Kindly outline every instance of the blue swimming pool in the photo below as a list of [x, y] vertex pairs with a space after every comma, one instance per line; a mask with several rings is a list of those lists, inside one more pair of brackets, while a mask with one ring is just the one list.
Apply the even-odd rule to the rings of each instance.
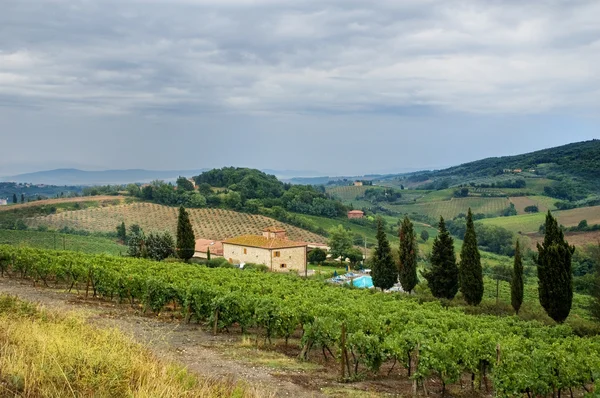
[[372, 278], [371, 276], [362, 276], [352, 280], [353, 287], [354, 286], [355, 286], [359, 288], [369, 288], [373, 287]]

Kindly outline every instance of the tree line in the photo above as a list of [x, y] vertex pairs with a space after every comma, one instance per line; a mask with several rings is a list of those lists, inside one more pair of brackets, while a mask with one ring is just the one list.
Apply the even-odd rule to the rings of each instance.
[[[434, 241], [431, 257], [431, 267], [422, 273], [433, 296], [442, 300], [452, 300], [459, 291], [467, 303], [474, 306], [479, 305], [483, 297], [484, 290], [483, 275], [476, 230], [470, 208], [467, 215], [463, 242], [460, 255], [460, 262], [456, 260], [454, 242], [442, 216], [437, 227], [439, 231]], [[544, 243], [536, 245], [538, 253], [535, 259], [537, 266], [539, 298], [540, 303], [548, 315], [557, 322], [562, 323], [570, 313], [573, 297], [573, 274], [571, 261], [575, 248], [565, 241], [563, 232], [559, 227], [556, 220], [549, 211], [546, 217]], [[373, 256], [372, 275], [374, 286], [383, 290], [390, 288], [399, 281], [404, 291], [411, 292], [418, 282], [417, 273], [417, 246], [413, 226], [406, 216], [399, 230], [400, 247], [398, 264], [394, 263], [390, 246], [381, 221], [378, 222], [377, 245]], [[521, 250], [518, 240], [514, 250], [514, 262], [511, 280], [511, 304], [517, 314], [523, 302], [523, 267]]]

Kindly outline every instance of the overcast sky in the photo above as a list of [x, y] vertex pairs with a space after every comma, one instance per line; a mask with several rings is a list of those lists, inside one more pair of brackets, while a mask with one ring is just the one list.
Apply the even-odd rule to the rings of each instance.
[[193, 169], [231, 165], [273, 169], [313, 170], [323, 174], [358, 174], [444, 167], [485, 157], [515, 154], [600, 136], [600, 0], [499, 1], [407, 0], [285, 0], [0, 0], [0, 175], [59, 167], [94, 169], [136, 168], [159, 169]]

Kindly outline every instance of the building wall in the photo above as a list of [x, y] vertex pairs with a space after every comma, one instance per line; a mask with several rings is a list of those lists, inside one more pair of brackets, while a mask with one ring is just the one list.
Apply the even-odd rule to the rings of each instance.
[[364, 214], [362, 213], [354, 214], [356, 213], [348, 213], [348, 217], [349, 219], [362, 218], [364, 217]]
[[[224, 254], [223, 257], [229, 261], [235, 263], [241, 262], [248, 263], [264, 264], [271, 270], [277, 272], [287, 272], [291, 270], [295, 270], [301, 273], [305, 272], [306, 264], [306, 247], [301, 247], [274, 249], [271, 249], [241, 246], [225, 243], [224, 242], [223, 247]], [[275, 256], [278, 251], [280, 256]], [[280, 265], [285, 263], [285, 268]]]
[[[195, 252], [193, 256], [194, 258], [207, 259], [207, 252], [205, 252], [195, 251]], [[213, 253], [211, 253], [211, 259], [215, 258], [219, 258], [223, 257], [222, 255], [218, 255]]]

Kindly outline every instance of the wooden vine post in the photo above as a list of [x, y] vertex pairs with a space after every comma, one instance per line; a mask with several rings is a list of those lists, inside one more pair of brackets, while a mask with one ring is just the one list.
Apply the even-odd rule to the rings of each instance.
[[215, 336], [217, 335], [218, 319], [219, 315], [219, 311], [218, 307], [215, 311], [215, 317], [213, 327], [213, 336]]
[[346, 357], [346, 324], [342, 323], [341, 337], [340, 344], [341, 363], [340, 374], [340, 379], [342, 382], [346, 380], [345, 373], [345, 369], [346, 365], [345, 361]]
[[[418, 371], [419, 362], [420, 342], [417, 345], [415, 355], [413, 359], [414, 363], [413, 364], [414, 373], [412, 374], [416, 374]], [[416, 375], [413, 380], [412, 390], [413, 396], [417, 396], [418, 379], [417, 379]]]

